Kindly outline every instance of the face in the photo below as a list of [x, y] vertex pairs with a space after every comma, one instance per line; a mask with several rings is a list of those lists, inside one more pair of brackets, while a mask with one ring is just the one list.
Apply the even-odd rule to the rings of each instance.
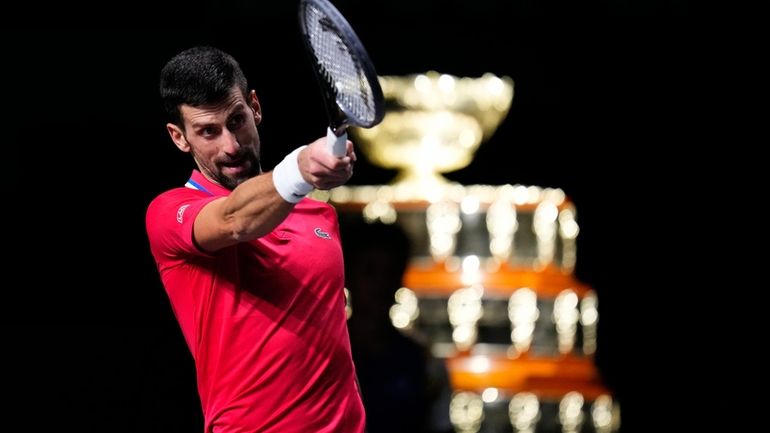
[[225, 101], [213, 106], [194, 107], [186, 105], [180, 107], [184, 125], [184, 130], [171, 123], [167, 124], [167, 129], [172, 139], [180, 150], [191, 153], [201, 173], [211, 181], [231, 190], [244, 181], [261, 173], [259, 156], [260, 148], [260, 140], [256, 126], [261, 122], [261, 109], [255, 93], [252, 89], [247, 102], [238, 88], [234, 87]]

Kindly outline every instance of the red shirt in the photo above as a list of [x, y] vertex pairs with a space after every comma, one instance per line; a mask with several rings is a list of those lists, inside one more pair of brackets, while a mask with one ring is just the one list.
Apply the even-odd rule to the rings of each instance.
[[151, 250], [170, 301], [196, 365], [197, 383], [203, 410], [206, 433], [249, 432], [312, 433], [316, 432], [359, 433], [364, 430], [364, 410], [356, 384], [344, 307], [344, 272], [336, 213], [330, 205], [309, 199], [302, 200], [282, 223], [269, 234], [253, 241], [241, 243], [210, 254], [200, 251], [192, 242], [193, 223], [200, 209], [212, 200], [231, 193], [194, 171], [187, 188], [176, 188], [161, 194], [149, 205], [146, 221]]

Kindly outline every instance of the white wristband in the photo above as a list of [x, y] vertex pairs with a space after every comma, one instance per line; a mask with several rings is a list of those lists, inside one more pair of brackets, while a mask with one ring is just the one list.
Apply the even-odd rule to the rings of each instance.
[[314, 189], [312, 185], [306, 182], [303, 178], [300, 172], [297, 159], [300, 151], [307, 146], [301, 146], [290, 153], [273, 169], [273, 182], [276, 189], [283, 199], [291, 203], [297, 203]]

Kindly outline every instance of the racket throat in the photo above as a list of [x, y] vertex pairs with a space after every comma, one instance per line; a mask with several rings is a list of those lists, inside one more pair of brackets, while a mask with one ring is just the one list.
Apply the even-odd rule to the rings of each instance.
[[349, 119], [338, 105], [336, 100], [337, 96], [333, 91], [327, 90], [334, 87], [333, 83], [328, 83], [327, 86], [322, 86], [324, 89], [323, 95], [326, 106], [327, 116], [329, 120], [329, 126], [336, 136], [340, 136], [346, 133], [347, 128], [349, 125]]
[[329, 128], [332, 133], [337, 137], [340, 137], [347, 134], [347, 129], [349, 125], [349, 124], [342, 122], [339, 124], [333, 123]]

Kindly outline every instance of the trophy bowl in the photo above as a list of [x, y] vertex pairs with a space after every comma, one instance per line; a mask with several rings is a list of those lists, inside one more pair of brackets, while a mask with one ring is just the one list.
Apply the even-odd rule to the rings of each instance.
[[464, 168], [471, 162], [474, 154], [482, 142], [489, 138], [508, 112], [513, 96], [513, 81], [507, 77], [501, 78], [489, 73], [477, 78], [459, 77], [430, 71], [424, 74], [404, 76], [381, 76], [380, 81], [386, 101], [386, 114], [381, 124], [369, 129], [356, 128], [352, 129], [359, 147], [372, 163], [384, 168], [400, 170], [392, 183], [409, 189], [418, 198], [423, 198], [432, 190], [449, 182], [440, 174]]

